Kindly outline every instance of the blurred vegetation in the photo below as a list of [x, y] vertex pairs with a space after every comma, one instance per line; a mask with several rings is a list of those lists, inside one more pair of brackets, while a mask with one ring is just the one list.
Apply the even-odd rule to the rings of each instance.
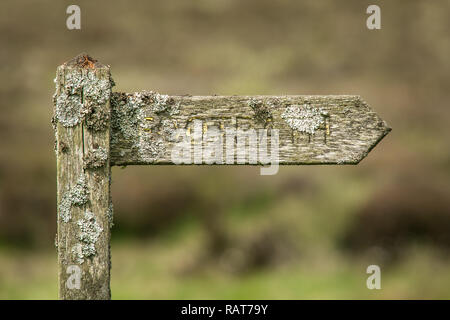
[[[68, 31], [65, 26], [67, 1], [24, 1], [2, 0], [0, 14], [0, 34], [2, 41], [0, 72], [0, 298], [56, 298], [56, 257], [53, 246], [56, 227], [56, 182], [53, 132], [51, 126], [53, 79], [57, 65], [84, 51], [110, 66], [119, 91], [150, 90], [171, 94], [360, 94], [394, 129], [358, 166], [282, 167], [276, 176], [260, 176], [258, 167], [145, 167], [113, 168], [113, 198], [115, 209], [112, 250], [112, 298], [450, 298], [450, 153], [449, 142], [450, 26], [448, 1], [375, 1], [382, 7], [382, 30], [370, 31], [365, 27], [366, 7], [374, 1], [203, 0], [199, 1], [76, 1], [82, 9], [82, 31]], [[366, 269], [369, 264], [379, 264], [382, 271], [382, 290], [374, 292], [366, 288]]]

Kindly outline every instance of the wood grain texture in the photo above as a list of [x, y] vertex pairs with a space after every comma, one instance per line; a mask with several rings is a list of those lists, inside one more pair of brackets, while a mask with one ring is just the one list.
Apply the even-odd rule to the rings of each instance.
[[[56, 132], [57, 178], [58, 224], [57, 232], [59, 299], [110, 299], [110, 219], [111, 215], [110, 198], [110, 163], [109, 158], [110, 124], [110, 109], [109, 96], [111, 88], [109, 67], [88, 59], [83, 63], [84, 56], [80, 56], [57, 68], [55, 103], [55, 115], [53, 120]], [[100, 80], [103, 85], [102, 90], [93, 92], [89, 87], [92, 83], [98, 84]], [[78, 269], [80, 273], [79, 283], [76, 278]], [[98, 100], [99, 92], [104, 95], [102, 99]], [[70, 113], [66, 110], [73, 110], [77, 112]], [[74, 78], [80, 80], [76, 85]], [[102, 118], [99, 123], [98, 114]]]
[[[285, 165], [308, 164], [358, 164], [368, 153], [391, 129], [367, 104], [360, 96], [176, 96], [164, 97], [151, 92], [139, 93], [113, 93], [111, 100], [112, 116], [111, 165], [152, 164], [173, 164], [171, 153], [176, 141], [168, 135], [178, 127], [192, 133], [195, 120], [199, 120], [205, 126], [203, 135], [210, 127], [244, 129], [268, 129], [268, 135], [274, 129], [279, 129], [279, 163]], [[300, 111], [301, 125], [297, 127], [288, 122], [289, 114], [286, 110]], [[307, 116], [316, 117], [308, 122]], [[261, 164], [259, 159], [256, 164]]]

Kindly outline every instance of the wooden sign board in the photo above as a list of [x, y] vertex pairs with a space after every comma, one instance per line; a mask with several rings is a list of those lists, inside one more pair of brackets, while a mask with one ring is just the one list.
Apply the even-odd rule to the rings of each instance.
[[59, 295], [61, 299], [110, 299], [110, 229], [112, 225], [112, 205], [110, 193], [111, 166], [172, 164], [241, 165], [266, 165], [261, 174], [275, 174], [279, 165], [322, 164], [358, 164], [391, 129], [359, 96], [167, 96], [155, 92], [111, 93], [113, 84], [109, 68], [83, 53], [57, 69], [53, 122], [56, 134], [58, 223], [57, 245], [59, 269]]
[[[206, 148], [209, 130], [214, 129], [220, 134], [215, 141], [221, 138], [224, 149], [221, 157], [214, 158], [214, 164], [266, 164], [257, 157], [257, 161], [252, 163], [248, 152], [249, 142], [242, 143], [243, 147], [247, 147], [246, 161], [227, 161], [227, 147], [230, 143], [227, 139], [226, 131], [237, 134], [240, 130], [244, 139], [250, 135], [257, 136], [256, 146], [261, 142], [260, 136], [265, 135], [269, 143], [271, 132], [278, 131], [279, 164], [287, 165], [310, 164], [358, 164], [368, 153], [390, 130], [384, 121], [358, 96], [173, 96], [165, 96], [151, 92], [138, 92], [134, 93], [112, 93], [112, 111], [111, 165], [150, 164], [175, 164], [170, 153], [177, 145], [189, 139], [191, 143], [203, 144], [202, 149]], [[193, 164], [195, 159], [192, 154], [183, 164]], [[194, 164], [205, 164], [204, 158]], [[235, 149], [239, 149], [236, 141]]]

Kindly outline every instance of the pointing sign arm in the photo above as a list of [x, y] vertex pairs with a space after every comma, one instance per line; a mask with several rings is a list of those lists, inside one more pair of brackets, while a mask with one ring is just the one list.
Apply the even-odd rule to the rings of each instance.
[[[201, 137], [212, 128], [216, 128], [223, 136], [227, 129], [246, 132], [253, 129], [258, 133], [260, 129], [265, 129], [269, 138], [274, 130], [278, 130], [279, 138], [279, 164], [358, 164], [368, 153], [390, 130], [386, 123], [358, 96], [341, 95], [337, 96], [167, 96], [151, 92], [138, 92], [136, 93], [114, 93], [111, 98], [112, 114], [111, 165], [149, 164], [173, 164], [171, 153], [176, 144], [180, 141], [180, 134], [187, 136], [192, 145], [200, 144], [204, 149], [205, 143]], [[222, 163], [226, 164], [226, 154], [224, 150]], [[261, 164], [258, 157], [256, 163], [248, 161], [244, 163]], [[239, 164], [237, 160], [233, 163]]]

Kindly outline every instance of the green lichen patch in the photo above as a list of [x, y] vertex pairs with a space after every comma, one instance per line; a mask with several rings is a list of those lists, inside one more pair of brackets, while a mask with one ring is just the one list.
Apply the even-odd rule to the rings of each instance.
[[62, 221], [68, 223], [71, 219], [71, 210], [74, 205], [80, 207], [84, 205], [88, 202], [89, 197], [89, 193], [86, 181], [85, 175], [82, 173], [79, 177], [76, 184], [69, 190], [64, 193], [60, 202], [58, 206], [59, 215]]
[[291, 129], [296, 130], [302, 133], [310, 134], [310, 135], [314, 134], [317, 129], [324, 124], [324, 118], [328, 116], [328, 113], [321, 108], [316, 108], [310, 105], [304, 104], [303, 106], [297, 105], [292, 105], [287, 107], [284, 111], [281, 116], [289, 126]]
[[106, 149], [101, 147], [98, 148], [88, 152], [84, 157], [84, 168], [87, 169], [97, 169], [102, 167], [105, 165], [108, 158], [108, 153]]
[[77, 258], [77, 262], [81, 264], [84, 262], [84, 259], [96, 255], [97, 251], [95, 245], [103, 230], [103, 229], [97, 222], [94, 214], [87, 210], [85, 213], [83, 218], [77, 221], [77, 224], [80, 230], [77, 236], [80, 243], [76, 248], [75, 253]]

